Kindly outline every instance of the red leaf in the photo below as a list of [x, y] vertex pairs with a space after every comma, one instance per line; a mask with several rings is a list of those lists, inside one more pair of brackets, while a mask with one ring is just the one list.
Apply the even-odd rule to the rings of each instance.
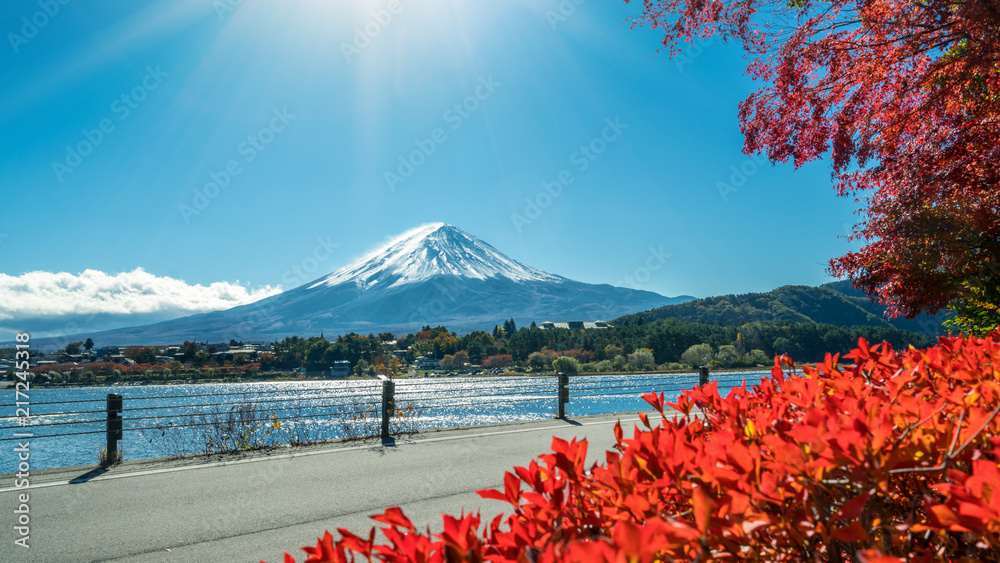
[[[327, 530], [322, 537], [318, 541], [315, 547], [306, 546], [301, 548], [308, 556], [304, 563], [340, 563], [344, 561], [343, 559], [334, 548], [332, 534]], [[287, 562], [288, 556], [285, 557]]]
[[857, 520], [848, 525], [840, 528], [839, 528], [832, 533], [833, 537], [839, 540], [847, 542], [855, 542], [866, 541], [869, 537], [867, 532], [862, 525]]
[[863, 512], [868, 500], [871, 496], [871, 492], [867, 492], [850, 500], [841, 507], [834, 516], [833, 519], [843, 521], [857, 519]]
[[706, 495], [701, 486], [694, 488], [692, 495], [692, 503], [696, 526], [699, 531], [703, 535], [707, 535], [712, 512], [713, 508], [713, 504], [710, 498]]
[[415, 529], [412, 523], [405, 515], [399, 507], [394, 507], [387, 509], [382, 515], [375, 515], [371, 517], [375, 521], [392, 526], [404, 529], [412, 533]]

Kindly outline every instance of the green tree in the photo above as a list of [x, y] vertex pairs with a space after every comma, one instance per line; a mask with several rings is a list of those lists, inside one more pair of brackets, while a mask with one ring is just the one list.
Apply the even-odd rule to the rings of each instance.
[[739, 360], [739, 355], [735, 345], [724, 345], [719, 347], [715, 357], [723, 366], [730, 367]]
[[794, 358], [799, 355], [799, 347], [787, 338], [783, 337], [779, 337], [774, 340], [772, 346], [776, 355], [786, 354]]
[[474, 331], [462, 338], [460, 349], [464, 349], [469, 355], [471, 363], [480, 364], [483, 359], [498, 352], [495, 340], [492, 335], [483, 331]]
[[623, 355], [623, 349], [620, 345], [608, 344], [603, 349], [603, 358], [610, 360], [620, 355]]
[[84, 348], [88, 353], [93, 349], [95, 345], [92, 339], [88, 337], [84, 343]]
[[470, 360], [474, 364], [479, 364], [486, 355], [483, 344], [478, 341], [473, 341], [465, 348]]
[[75, 355], [80, 354], [81, 348], [83, 345], [83, 341], [79, 342], [69, 343], [65, 348], [65, 353], [69, 355]]
[[711, 346], [706, 343], [691, 345], [681, 356], [681, 362], [685, 363], [693, 367], [705, 366], [712, 360], [714, 355]]
[[331, 344], [324, 339], [317, 339], [309, 345], [305, 355], [305, 362], [308, 371], [321, 371], [327, 367], [326, 357], [326, 353]]
[[517, 327], [515, 322], [513, 318], [508, 319], [510, 320], [504, 321], [503, 328], [504, 335], [514, 335], [517, 331]]
[[199, 351], [198, 346], [196, 342], [184, 341], [182, 345], [182, 350], [183, 354], [182, 361], [185, 362], [191, 362], [195, 355]]
[[552, 367], [556, 372], [570, 374], [575, 374], [579, 372], [580, 368], [579, 362], [574, 358], [566, 356], [561, 356], [554, 359], [552, 363]]
[[203, 366], [207, 363], [210, 358], [209, 354], [204, 351], [197, 351], [191, 361], [192, 365], [199, 368]]
[[528, 359], [528, 363], [532, 370], [536, 371], [540, 371], [544, 369], [545, 365], [545, 361], [543, 355], [538, 352], [534, 352], [529, 355]]
[[627, 363], [632, 365], [634, 369], [641, 370], [649, 370], [656, 366], [654, 356], [651, 350], [644, 348], [640, 348], [627, 356]]
[[762, 365], [766, 366], [773, 361], [763, 350], [757, 349], [753, 349], [750, 353], [749, 357], [751, 362], [752, 362], [756, 365]]

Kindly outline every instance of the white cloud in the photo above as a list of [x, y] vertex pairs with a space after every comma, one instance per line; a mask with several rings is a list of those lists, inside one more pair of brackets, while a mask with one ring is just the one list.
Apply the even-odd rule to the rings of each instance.
[[34, 271], [18, 276], [0, 275], [0, 329], [30, 330], [32, 325], [45, 324], [43, 332], [63, 332], [56, 327], [61, 323], [71, 323], [80, 328], [99, 319], [100, 329], [113, 328], [107, 325], [127, 326], [160, 321], [187, 315], [226, 309], [256, 301], [281, 292], [281, 287], [266, 286], [252, 289], [236, 283], [218, 282], [207, 285], [190, 285], [184, 281], [168, 277], [160, 277], [138, 269], [113, 275], [94, 270], [86, 270], [79, 274]]

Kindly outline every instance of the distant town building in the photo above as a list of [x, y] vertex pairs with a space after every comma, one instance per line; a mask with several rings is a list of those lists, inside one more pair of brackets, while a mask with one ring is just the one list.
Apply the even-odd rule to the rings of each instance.
[[342, 360], [338, 361], [334, 361], [332, 366], [330, 372], [331, 377], [347, 377], [350, 373], [351, 369], [350, 362], [346, 360]]
[[212, 359], [223, 359], [227, 361], [231, 361], [238, 355], [242, 354], [252, 361], [256, 361], [258, 352], [257, 348], [245, 347], [233, 348], [223, 351], [219, 351], [211, 354]]
[[131, 366], [137, 364], [134, 360], [126, 358], [123, 354], [116, 354], [109, 356], [109, 360], [120, 364], [127, 365]]
[[538, 325], [541, 329], [552, 329], [557, 328], [586, 330], [589, 329], [606, 329], [611, 327], [606, 321], [599, 321], [587, 322], [581, 321], [559, 322], [546, 321]]
[[94, 356], [99, 359], [114, 355], [118, 353], [118, 347], [103, 347], [98, 349], [93, 350]]
[[441, 365], [441, 360], [436, 359], [432, 356], [418, 356], [415, 362], [417, 367], [420, 369], [440, 369]]

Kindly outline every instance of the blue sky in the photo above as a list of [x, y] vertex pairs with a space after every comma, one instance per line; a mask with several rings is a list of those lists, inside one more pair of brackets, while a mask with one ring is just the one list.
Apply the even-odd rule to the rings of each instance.
[[[683, 60], [658, 53], [660, 34], [628, 25], [642, 6], [619, 1], [381, 2], [186, 0], [155, 1], [111, 0], [78, 1], [5, 1], [0, 8], [0, 128], [0, 164], [5, 212], [0, 217], [0, 273], [15, 281], [28, 272], [80, 274], [88, 269], [114, 276], [141, 268], [148, 274], [201, 286], [240, 283], [247, 294], [281, 283], [291, 269], [311, 264], [321, 240], [337, 246], [315, 265], [315, 278], [337, 269], [381, 241], [423, 223], [442, 221], [462, 228], [528, 265], [585, 282], [618, 283], [640, 271], [654, 250], [671, 254], [665, 265], [634, 286], [668, 295], [704, 296], [769, 290], [785, 284], [824, 284], [827, 260], [852, 248], [843, 236], [856, 219], [853, 200], [835, 197], [826, 162], [803, 167], [761, 164], [742, 153], [736, 106], [756, 86], [743, 75], [746, 62], [738, 48], [718, 43], [689, 48]], [[720, 181], [739, 189], [720, 193]]]

